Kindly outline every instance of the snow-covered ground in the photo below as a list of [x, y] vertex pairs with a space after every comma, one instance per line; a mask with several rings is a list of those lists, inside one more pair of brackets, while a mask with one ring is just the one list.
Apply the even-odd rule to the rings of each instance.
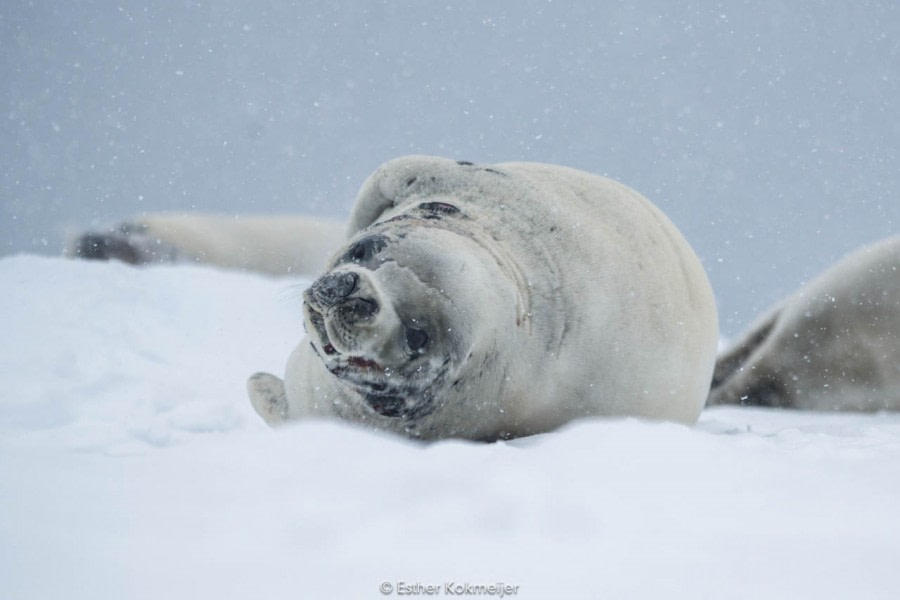
[[463, 587], [503, 583], [507, 598], [899, 598], [900, 590], [900, 414], [850, 415], [731, 409], [710, 410], [695, 427], [624, 420], [584, 422], [545, 436], [489, 445], [453, 441], [423, 445], [335, 423], [305, 423], [272, 432], [263, 425], [245, 400], [244, 381], [256, 369], [281, 373], [285, 359], [302, 332], [298, 298], [302, 283], [188, 266], [145, 268], [18, 255], [0, 260], [0, 566], [0, 597], [5, 599], [156, 598], [379, 598], [434, 588], [438, 597], [502, 589]]

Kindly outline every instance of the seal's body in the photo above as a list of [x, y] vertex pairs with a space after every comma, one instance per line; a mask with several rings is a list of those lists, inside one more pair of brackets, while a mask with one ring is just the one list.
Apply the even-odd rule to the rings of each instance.
[[254, 374], [248, 385], [253, 405], [269, 424], [309, 417], [338, 417], [422, 439], [453, 437], [486, 440], [509, 438], [551, 430], [578, 417], [633, 416], [693, 423], [698, 416], [710, 384], [717, 338], [717, 319], [712, 293], [702, 265], [673, 224], [645, 198], [615, 181], [562, 167], [520, 163], [481, 165], [415, 155], [394, 160], [381, 167], [363, 184], [349, 223], [350, 239], [303, 296], [308, 335], [288, 359], [284, 382], [270, 374]]
[[344, 224], [336, 220], [291, 216], [233, 216], [191, 213], [183, 214], [146, 214], [103, 231], [84, 233], [72, 240], [66, 251], [67, 255], [89, 259], [116, 259], [132, 264], [168, 263], [175, 262], [208, 264], [220, 267], [253, 271], [277, 275], [300, 274], [312, 275], [320, 271], [328, 259], [344, 241]]
[[900, 237], [895, 237], [857, 250], [812, 281], [764, 317], [718, 359], [708, 405], [731, 404], [785, 407], [818, 410], [900, 410]]

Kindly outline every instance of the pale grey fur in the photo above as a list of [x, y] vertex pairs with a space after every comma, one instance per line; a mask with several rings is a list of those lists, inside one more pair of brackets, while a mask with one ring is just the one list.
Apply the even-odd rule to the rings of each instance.
[[865, 247], [849, 255], [805, 286], [762, 318], [718, 359], [712, 388], [708, 405], [729, 404], [775, 406], [817, 410], [854, 410], [859, 411], [900, 410], [900, 237], [894, 237]]
[[104, 230], [79, 234], [68, 243], [66, 255], [91, 259], [115, 259], [134, 264], [185, 262], [208, 264], [231, 269], [247, 270], [277, 275], [296, 274], [310, 275], [319, 272], [327, 260], [344, 241], [344, 224], [336, 220], [293, 216], [234, 216], [192, 213], [158, 213], [141, 216]]
[[[710, 286], [699, 260], [673, 224], [644, 197], [616, 181], [559, 166], [519, 163], [480, 165], [412, 155], [382, 165], [363, 185], [349, 223], [350, 239], [314, 287], [327, 296], [340, 287], [351, 301], [378, 307], [375, 315], [350, 313], [349, 325], [332, 316], [337, 311], [308, 291], [305, 311], [310, 338], [302, 340], [288, 360], [283, 388], [272, 374], [256, 374], [248, 385], [252, 403], [269, 424], [314, 417], [340, 418], [422, 439], [450, 437], [489, 440], [545, 432], [579, 417], [633, 416], [693, 423], [703, 406], [712, 372], [717, 338], [717, 316]], [[346, 257], [373, 235], [387, 240], [381, 259], [367, 267]], [[387, 416], [360, 391], [373, 384], [399, 391], [390, 399], [403, 416]], [[413, 321], [429, 332], [430, 346], [420, 357], [403, 344], [403, 331]]]

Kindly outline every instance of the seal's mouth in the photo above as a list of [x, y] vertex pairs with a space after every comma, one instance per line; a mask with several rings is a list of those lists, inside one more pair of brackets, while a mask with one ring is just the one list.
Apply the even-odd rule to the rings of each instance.
[[[345, 364], [329, 367], [329, 369], [333, 374], [338, 375], [335, 371], [341, 371], [349, 367], [358, 369], [379, 371], [383, 373], [385, 369], [375, 360], [361, 356], [349, 355], [345, 357], [331, 342], [327, 330], [324, 317], [321, 312], [307, 305], [308, 322], [312, 325], [322, 351], [327, 357], [333, 357], [325, 362], [337, 362]], [[317, 343], [313, 342], [314, 349]]]
[[391, 370], [372, 358], [362, 355], [345, 354], [336, 348], [329, 336], [325, 316], [320, 308], [307, 301], [305, 307], [309, 332], [313, 338], [312, 347], [324, 364], [329, 372], [358, 393], [368, 407], [381, 416], [390, 417], [402, 417], [408, 414], [414, 403], [407, 400], [407, 396], [400, 393], [390, 380]]
[[311, 344], [329, 372], [343, 383], [356, 392], [367, 407], [377, 414], [384, 417], [414, 420], [427, 414], [434, 410], [432, 386], [445, 379], [448, 360], [446, 360], [433, 380], [427, 381], [421, 380], [415, 381], [369, 357], [343, 355], [327, 342], [321, 347], [325, 357], [318, 349], [316, 343]]
[[389, 380], [391, 375], [390, 369], [384, 367], [377, 362], [368, 358], [355, 356], [345, 357], [332, 356], [325, 361], [330, 373], [358, 392], [369, 407], [379, 415], [387, 417], [409, 417], [416, 409], [415, 396], [404, 392], [410, 390], [401, 390]]
[[347, 357], [348, 364], [359, 369], [376, 370], [383, 372], [386, 370], [380, 364], [373, 360], [362, 357], [354, 356]]
[[345, 355], [338, 351], [331, 342], [325, 326], [325, 320], [321, 313], [311, 307], [307, 307], [308, 311], [308, 321], [312, 326], [318, 339], [311, 344], [318, 354], [317, 344], [322, 350], [326, 357], [319, 356], [324, 360], [329, 371], [334, 375], [343, 378], [349, 375], [358, 374], [376, 374], [385, 375], [386, 369], [375, 360], [363, 356]]
[[[311, 348], [328, 372], [347, 388], [354, 403], [375, 415], [411, 421], [434, 411], [436, 391], [445, 383], [450, 357], [436, 353], [439, 326], [422, 316], [423, 307], [414, 307], [410, 316], [408, 302], [395, 306], [393, 295], [405, 295], [391, 287], [389, 291], [379, 288], [379, 281], [365, 265], [359, 267], [339, 265], [318, 278], [304, 293], [304, 315]], [[388, 267], [394, 279], [388, 278], [396, 288], [420, 293], [424, 283], [408, 269]], [[384, 248], [373, 242], [381, 238], [369, 236], [351, 247], [350, 254], [355, 263], [359, 253], [361, 262], [370, 254]], [[426, 301], [433, 302], [429, 292], [424, 295]]]
[[[328, 336], [323, 315], [313, 307], [308, 307], [308, 321], [312, 326], [318, 339], [318, 344], [325, 356], [320, 356], [330, 373], [341, 380], [359, 393], [369, 407], [376, 413], [382, 416], [395, 418], [407, 416], [414, 408], [415, 403], [410, 401], [387, 381], [391, 374], [390, 370], [375, 360], [364, 356], [344, 355], [335, 348]], [[313, 342], [313, 348], [318, 354], [317, 343]]]

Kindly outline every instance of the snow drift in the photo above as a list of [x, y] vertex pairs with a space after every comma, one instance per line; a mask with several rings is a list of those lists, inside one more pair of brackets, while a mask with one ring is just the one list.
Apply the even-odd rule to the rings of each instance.
[[302, 332], [300, 293], [305, 283], [182, 265], [142, 269], [19, 255], [0, 260], [0, 572], [3, 598], [378, 598], [399, 595], [436, 595], [516, 588], [511, 598], [715, 597], [742, 598], [896, 598], [900, 593], [900, 415], [823, 414], [739, 409], [709, 410], [694, 427], [626, 420], [585, 421], [547, 435], [490, 445], [453, 441], [424, 445], [335, 423], [309, 422], [274, 431], [264, 427], [245, 399], [244, 379], [257, 369], [279, 373]]

